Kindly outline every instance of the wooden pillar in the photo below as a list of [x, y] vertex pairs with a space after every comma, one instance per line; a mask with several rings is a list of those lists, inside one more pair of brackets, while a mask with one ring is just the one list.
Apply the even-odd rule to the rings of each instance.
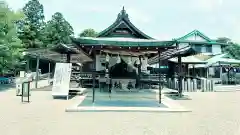
[[182, 96], [182, 63], [181, 56], [178, 56], [178, 80], [179, 80], [178, 84], [179, 96]]
[[186, 64], [186, 69], [185, 67], [186, 71], [186, 76], [189, 77], [189, 64]]
[[71, 61], [71, 54], [69, 53], [67, 53], [67, 61], [65, 62], [70, 63]]
[[96, 71], [96, 56], [95, 49], [93, 49], [93, 56], [95, 57], [93, 63], [92, 75], [93, 81], [92, 92], [93, 90], [92, 95], [93, 93], [92, 98], [92, 103], [96, 102], [95, 101], [95, 85]]
[[159, 70], [158, 74], [159, 76], [159, 104], [161, 104], [161, 90], [162, 88], [161, 83], [161, 79], [160, 68], [161, 64], [159, 63], [161, 63], [160, 56], [160, 51], [158, 51], [159, 59], [158, 57]]
[[200, 77], [203, 77], [203, 68], [201, 67], [199, 68], [200, 74], [199, 78]]
[[196, 77], [196, 73], [195, 64], [192, 64], [193, 69], [192, 67], [193, 71], [193, 77], [195, 78]]
[[36, 75], [35, 84], [35, 88], [39, 87], [38, 86], [39, 74], [39, 62], [40, 58], [39, 54], [36, 58], [37, 63], [36, 66]]
[[207, 67], [206, 70], [206, 75], [207, 73], [206, 77], [208, 80], [209, 76], [209, 67]]

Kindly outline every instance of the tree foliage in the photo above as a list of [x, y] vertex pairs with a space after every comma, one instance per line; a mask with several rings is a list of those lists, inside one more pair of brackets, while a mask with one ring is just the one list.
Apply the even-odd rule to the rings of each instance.
[[71, 37], [74, 34], [72, 26], [69, 23], [63, 16], [61, 13], [58, 12], [53, 15], [51, 20], [47, 22], [46, 26], [44, 30], [45, 40], [44, 44], [51, 45], [55, 45], [60, 43], [69, 44], [71, 43]]
[[97, 33], [94, 29], [88, 28], [90, 29], [86, 29], [82, 31], [79, 35], [79, 37], [96, 37], [98, 35], [98, 31]]
[[219, 39], [218, 37], [216, 41], [220, 43], [230, 43], [231, 45], [232, 42], [230, 38], [224, 37], [219, 37]]
[[231, 44], [228, 45], [228, 46], [224, 48], [224, 52], [227, 53], [232, 57], [236, 59], [240, 59], [240, 45], [235, 43]]
[[44, 26], [44, 18], [43, 5], [38, 2], [40, 1], [36, 0], [31, 0], [24, 6], [23, 10], [23, 14], [24, 13], [26, 17], [18, 22], [18, 29], [19, 37], [22, 41], [23, 42], [25, 47], [28, 48], [37, 48], [43, 46], [42, 40], [43, 36], [41, 32]]
[[22, 45], [20, 40], [17, 35], [16, 22], [23, 17], [23, 14], [20, 12], [15, 12], [9, 9], [6, 3], [2, 2], [0, 4], [0, 59], [0, 72], [3, 73], [9, 72], [9, 70], [13, 70], [15, 67], [15, 66], [19, 64], [21, 56]]
[[224, 53], [226, 53], [233, 58], [238, 59], [240, 59], [240, 45], [236, 43], [233, 43], [231, 39], [225, 37], [221, 37], [216, 40], [216, 41], [220, 43], [224, 43], [228, 44], [223, 50]]

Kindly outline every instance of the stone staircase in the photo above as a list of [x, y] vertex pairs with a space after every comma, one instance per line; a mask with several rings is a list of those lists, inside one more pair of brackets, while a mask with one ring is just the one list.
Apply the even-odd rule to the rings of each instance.
[[227, 92], [230, 91], [228, 92], [233, 91], [240, 91], [240, 85], [215, 85], [214, 87], [214, 91], [219, 92]]

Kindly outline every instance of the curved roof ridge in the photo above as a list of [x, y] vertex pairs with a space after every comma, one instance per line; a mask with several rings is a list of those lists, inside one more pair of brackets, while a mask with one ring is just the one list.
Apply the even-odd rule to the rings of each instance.
[[123, 7], [114, 23], [102, 31], [97, 35], [97, 37], [101, 37], [107, 35], [110, 31], [111, 33], [111, 29], [113, 29], [117, 27], [122, 21], [128, 25], [137, 33], [142, 37], [146, 39], [155, 39], [147, 35], [140, 30], [132, 24], [124, 7], [123, 5]]

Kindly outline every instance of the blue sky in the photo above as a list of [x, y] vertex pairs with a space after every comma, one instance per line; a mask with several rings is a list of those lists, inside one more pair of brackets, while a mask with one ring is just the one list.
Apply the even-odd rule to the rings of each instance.
[[[114, 22], [118, 14], [122, 8], [122, 6], [125, 6], [126, 11], [129, 15], [131, 22], [138, 28], [148, 35], [161, 40], [170, 40], [174, 38], [180, 37], [195, 29], [197, 29], [211, 38], [221, 37], [223, 36], [228, 37], [236, 41], [240, 42], [240, 0], [118, 0], [120, 1], [112, 0], [39, 0], [44, 6], [45, 15], [47, 20], [51, 19], [51, 16], [56, 12], [61, 12], [73, 27], [76, 35], [86, 28], [92, 28], [98, 31], [100, 31], [106, 28]], [[23, 7], [28, 0], [6, 0], [10, 7], [15, 10]]]

